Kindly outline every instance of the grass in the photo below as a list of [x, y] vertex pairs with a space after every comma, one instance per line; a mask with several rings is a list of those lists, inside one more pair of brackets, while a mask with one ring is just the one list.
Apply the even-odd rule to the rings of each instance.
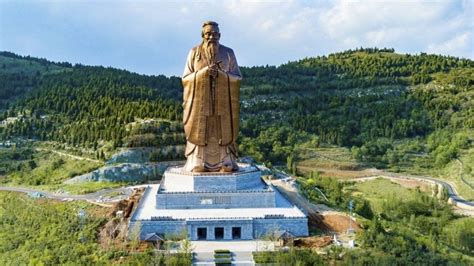
[[103, 196], [105, 197], [112, 198], [122, 195], [122, 192], [120, 191], [114, 191], [107, 193]]
[[[102, 166], [101, 163], [84, 160], [79, 160], [60, 155], [49, 151], [35, 151], [32, 160], [12, 160], [12, 163], [17, 165], [17, 171], [6, 175], [6, 180], [14, 184], [21, 185], [52, 185], [59, 184], [68, 179], [78, 175], [90, 172]], [[30, 161], [34, 161], [34, 166], [31, 165]]]
[[[121, 187], [126, 185], [128, 183], [122, 182], [81, 182], [83, 183], [69, 184], [48, 185], [42, 186], [38, 186], [37, 188], [50, 191], [56, 191], [61, 189], [70, 194], [75, 195], [79, 195], [93, 193], [99, 191], [103, 189], [116, 188]], [[108, 193], [113, 195], [115, 193]], [[107, 195], [105, 196], [112, 197]]]
[[[463, 239], [464, 244], [472, 243], [472, 239], [474, 236], [474, 219], [471, 217], [464, 217], [450, 222], [448, 225], [443, 228], [443, 230], [445, 233], [446, 240], [451, 243], [456, 242], [454, 239], [459, 238]], [[474, 250], [470, 250], [466, 247], [460, 248], [459, 252], [471, 254], [470, 258], [474, 263], [474, 257], [471, 255], [474, 255]], [[459, 237], [463, 235], [465, 237]], [[468, 232], [466, 235], [466, 231]], [[461, 230], [466, 229], [468, 230]]]
[[391, 200], [395, 197], [400, 199], [407, 200], [414, 199], [416, 194], [415, 189], [406, 188], [399, 184], [393, 182], [389, 180], [382, 178], [378, 178], [376, 179], [367, 181], [354, 184], [355, 191], [353, 193], [358, 195], [362, 194], [364, 198], [370, 201], [372, 208], [376, 211], [381, 213], [383, 202]]
[[465, 179], [465, 180], [469, 182], [470, 184], [474, 185], [472, 173], [466, 173], [466, 169], [468, 165], [472, 165], [474, 162], [471, 161], [470, 164], [467, 163], [468, 160], [472, 160], [472, 158], [467, 158], [467, 156], [472, 156], [474, 153], [474, 149], [470, 149], [471, 153], [465, 156], [460, 156], [463, 163], [461, 168], [461, 164], [457, 161], [453, 161], [448, 164], [441, 172], [437, 177], [454, 183], [456, 189], [460, 196], [467, 200], [474, 201], [474, 189], [463, 181], [460, 176], [462, 173]]
[[[39, 265], [80, 264], [105, 264], [108, 260], [105, 252], [101, 250], [96, 241], [97, 233], [104, 220], [105, 215], [109, 210], [105, 208], [96, 206], [85, 202], [62, 202], [44, 199], [31, 199], [22, 194], [7, 192], [0, 192], [0, 219], [1, 223], [0, 230], [0, 260], [7, 264], [22, 265], [28, 264]], [[86, 214], [86, 219], [81, 219], [78, 215], [78, 210], [84, 210]]]
[[268, 251], [263, 251], [255, 252], [256, 251], [252, 252], [253, 258], [255, 262], [255, 263], [259, 263], [263, 264], [268, 263], [274, 263], [274, 253], [276, 252]]
[[[71, 194], [83, 194], [92, 193], [103, 189], [120, 187], [125, 185], [125, 182], [86, 182], [74, 184], [64, 184], [63, 182], [75, 176], [90, 172], [102, 166], [104, 163], [87, 160], [82, 160], [59, 154], [49, 150], [45, 143], [37, 143], [34, 147], [12, 148], [4, 148], [0, 149], [0, 156], [2, 160], [0, 167], [7, 173], [1, 180], [2, 185], [7, 186], [25, 186], [37, 188], [41, 190], [54, 191], [61, 189]], [[40, 146], [40, 150], [35, 148]]]

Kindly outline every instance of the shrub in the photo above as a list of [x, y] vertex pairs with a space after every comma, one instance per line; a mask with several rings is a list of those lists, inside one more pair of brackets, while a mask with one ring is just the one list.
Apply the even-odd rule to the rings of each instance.
[[216, 249], [218, 250], [214, 250], [215, 255], [216, 254], [229, 253], [230, 253], [230, 251], [226, 249]]

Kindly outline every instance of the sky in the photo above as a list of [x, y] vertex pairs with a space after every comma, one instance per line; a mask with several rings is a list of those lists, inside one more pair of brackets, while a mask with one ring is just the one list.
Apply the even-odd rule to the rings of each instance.
[[473, 0], [434, 0], [428, 1], [406, 0], [366, 0], [302, 1], [255, 0], [251, 1], [237, 0], [206, 1], [96, 0], [0, 0], [0, 51], [8, 51], [23, 55], [29, 55], [54, 61], [109, 66], [149, 75], [182, 75], [188, 50], [201, 42], [200, 32], [203, 21], [212, 20], [219, 23], [222, 44], [232, 48], [236, 54], [239, 65], [247, 66], [264, 65], [277, 65], [307, 57], [319, 56], [360, 47], [394, 48], [398, 53], [418, 54], [422, 52], [455, 56], [474, 59], [473, 27], [474, 21]]

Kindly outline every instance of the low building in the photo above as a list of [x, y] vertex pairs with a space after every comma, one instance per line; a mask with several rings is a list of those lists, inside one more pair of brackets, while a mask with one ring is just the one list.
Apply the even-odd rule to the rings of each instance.
[[167, 235], [179, 235], [186, 232], [191, 240], [228, 240], [237, 239], [248, 240], [270, 236], [283, 231], [294, 236], [308, 236], [307, 216], [299, 209], [293, 205], [270, 184], [265, 183], [261, 178], [261, 172], [254, 166], [241, 163], [239, 171], [231, 173], [195, 173], [185, 172], [182, 167], [172, 167], [167, 170], [161, 184], [148, 186], [137, 208], [132, 215], [129, 226], [130, 230], [136, 226], [140, 226], [140, 236], [143, 241], [148, 234]]

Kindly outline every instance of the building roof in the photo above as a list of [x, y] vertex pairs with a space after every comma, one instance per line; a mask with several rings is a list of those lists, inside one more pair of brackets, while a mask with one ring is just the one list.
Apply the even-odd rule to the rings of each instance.
[[161, 234], [153, 233], [148, 233], [148, 235], [147, 233], [143, 239], [145, 241], [149, 242], [156, 241], [154, 242], [158, 241], [162, 241], [164, 240], [162, 235]]
[[287, 239], [294, 238], [295, 236], [294, 234], [287, 230], [280, 230], [275, 232], [275, 237], [276, 235], [277, 239]]

